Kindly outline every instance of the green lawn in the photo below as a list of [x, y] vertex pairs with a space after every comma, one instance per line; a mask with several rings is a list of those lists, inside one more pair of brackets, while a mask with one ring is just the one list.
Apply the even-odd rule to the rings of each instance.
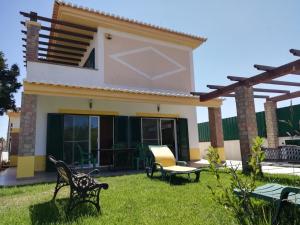
[[[165, 225], [170, 224], [203, 224], [207, 225], [212, 224], [222, 224], [226, 225], [237, 224], [227, 211], [212, 200], [212, 195], [207, 185], [214, 186], [215, 180], [210, 172], [202, 171], [199, 183], [190, 183], [183, 179], [176, 179], [177, 185], [172, 185], [159, 179], [148, 179], [145, 174], [130, 175], [114, 177], [100, 178], [100, 182], [107, 182], [110, 186], [108, 190], [102, 190], [101, 197], [102, 215], [97, 214], [93, 207], [81, 205], [73, 211], [71, 215], [67, 218], [65, 212], [69, 188], [67, 186], [59, 192], [57, 199], [54, 203], [50, 201], [52, 197], [54, 187], [54, 183], [0, 189], [0, 224], [93, 224], [114, 224], [131, 225], [145, 224], [149, 225], [154, 224], [161, 224]], [[224, 174], [229, 183], [229, 178]]]

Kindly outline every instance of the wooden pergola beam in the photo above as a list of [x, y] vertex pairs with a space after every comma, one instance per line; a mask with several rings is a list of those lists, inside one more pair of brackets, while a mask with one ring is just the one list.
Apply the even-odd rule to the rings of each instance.
[[[44, 30], [56, 33], [59, 33], [72, 36], [76, 37], [81, 38], [92, 40], [93, 38], [93, 36], [79, 33], [69, 31], [61, 29], [47, 27], [45, 26], [41, 26], [41, 30]], [[21, 24], [25, 26], [25, 22], [23, 21], [21, 21]]]
[[[49, 35], [41, 34], [39, 34], [40, 39], [41, 38], [45, 38], [51, 40], [56, 40], [69, 43], [80, 45], [87, 46], [89, 45], [89, 42], [85, 42], [71, 39], [58, 37]], [[26, 35], [27, 33], [27, 31], [23, 30], [21, 32]]]
[[[287, 90], [271, 89], [257, 88], [253, 88], [253, 91], [258, 92], [274, 93], [289, 93], [291, 92]], [[207, 85], [208, 88], [213, 89], [220, 89], [224, 87], [225, 86], [217, 85]]]
[[31, 19], [32, 21], [32, 15], [36, 15], [35, 16], [36, 19], [34, 21], [40, 20], [42, 21], [49, 22], [53, 24], [57, 24], [74, 28], [81, 30], [92, 32], [97, 32], [97, 28], [87, 26], [83, 25], [76, 24], [61, 20], [58, 20], [50, 18], [39, 16], [37, 13], [33, 12], [28, 13], [20, 11], [20, 14]]
[[53, 60], [41, 58], [38, 58], [39, 61], [49, 62], [52, 63], [61, 64], [65, 65], [78, 66], [78, 63], [74, 63], [68, 62], [57, 60]]
[[238, 87], [242, 85], [249, 86], [251, 86], [267, 81], [280, 77], [284, 75], [292, 73], [300, 70], [300, 59], [297, 60], [280, 66], [273, 70], [264, 72], [262, 73], [239, 82], [234, 83], [230, 85], [226, 86], [221, 89], [213, 91], [209, 93], [201, 95], [200, 97], [200, 101], [207, 101], [232, 92]]
[[[83, 48], [71, 46], [59, 44], [46, 42], [42, 41], [39, 41], [40, 46], [41, 45], [52, 46], [61, 48], [70, 50], [77, 51], [85, 52], [86, 50], [87, 49]], [[26, 42], [27, 40], [26, 38], [22, 38], [22, 40]]]
[[[38, 56], [47, 57], [53, 58], [62, 59], [73, 61], [78, 62], [80, 61], [80, 58], [66, 57], [67, 56], [54, 55], [43, 53], [38, 52]], [[24, 51], [23, 52], [26, 56], [26, 51]]]
[[300, 50], [294, 49], [290, 49], [290, 53], [291, 53], [295, 56], [300, 56]]
[[80, 60], [79, 58], [75, 58], [62, 56], [47, 54], [43, 53], [38, 53], [38, 57], [39, 56], [55, 59], [61, 59], [66, 60], [73, 61], [78, 63]]
[[[289, 86], [300, 87], [300, 83], [295, 82], [283, 81], [272, 80], [270, 81], [266, 81], [261, 83], [270, 84], [276, 85]], [[246, 77], [232, 76], [227, 76], [228, 79], [232, 81], [243, 81], [247, 79]]]
[[[269, 99], [269, 96], [265, 95], [253, 95], [254, 98], [256, 98]], [[189, 93], [196, 96], [200, 96], [204, 94], [208, 94], [205, 92], [191, 92]], [[233, 94], [225, 94], [220, 97], [234, 97], [237, 95]]]
[[270, 101], [272, 101], [277, 102], [291, 99], [295, 98], [300, 97], [300, 91], [296, 91], [296, 92], [289, 93], [287, 94], [281, 95], [267, 99]]
[[84, 55], [80, 53], [79, 53], [64, 51], [55, 49], [51, 49], [39, 47], [38, 50], [43, 51], [45, 51], [49, 53], [53, 52], [54, 53], [58, 53], [68, 55], [81, 57]]
[[[277, 67], [267, 66], [265, 65], [261, 65], [255, 64], [254, 67], [259, 70], [266, 71], [270, 71], [276, 68]], [[290, 73], [296, 75], [300, 75], [300, 71], [296, 71], [298, 72]]]

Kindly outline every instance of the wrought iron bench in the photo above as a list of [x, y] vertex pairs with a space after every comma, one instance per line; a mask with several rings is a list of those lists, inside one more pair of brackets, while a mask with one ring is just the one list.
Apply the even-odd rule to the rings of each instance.
[[68, 167], [63, 161], [57, 160], [52, 156], [48, 156], [48, 159], [53, 163], [56, 168], [57, 172], [57, 183], [55, 188], [54, 195], [52, 200], [55, 200], [57, 194], [60, 189], [65, 186], [70, 186], [70, 197], [69, 201], [68, 210], [70, 211], [75, 208], [78, 204], [83, 203], [89, 203], [93, 204], [96, 208], [99, 213], [100, 209], [100, 201], [99, 197], [101, 188], [108, 189], [108, 183], [99, 183], [89, 175], [99, 170], [94, 170], [87, 174], [77, 172], [77, 171]]
[[281, 146], [277, 148], [264, 148], [263, 150], [265, 153], [265, 161], [287, 162], [300, 163], [300, 146], [296, 146], [289, 145], [285, 146]]

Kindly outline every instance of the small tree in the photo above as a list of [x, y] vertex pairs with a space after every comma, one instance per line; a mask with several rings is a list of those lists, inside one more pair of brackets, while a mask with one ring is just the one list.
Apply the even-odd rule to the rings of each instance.
[[284, 124], [287, 125], [288, 129], [289, 130], [285, 133], [290, 137], [293, 138], [297, 136], [300, 136], [300, 120], [296, 121], [294, 109], [293, 105], [292, 100], [290, 101], [289, 112], [288, 119], [286, 120], [279, 120], [279, 122]]
[[[210, 147], [208, 154], [208, 159], [210, 166], [210, 170], [214, 175], [217, 181], [217, 185], [213, 187], [212, 186], [208, 186], [217, 202], [222, 205], [232, 213], [241, 225], [246, 225], [269, 224], [267, 219], [257, 216], [258, 210], [255, 204], [251, 201], [250, 197], [250, 193], [255, 189], [256, 185], [256, 181], [257, 177], [262, 176], [261, 163], [264, 158], [264, 154], [262, 148], [263, 139], [257, 136], [253, 141], [253, 145], [251, 149], [251, 157], [249, 163], [251, 170], [250, 176], [241, 176], [237, 171], [239, 166], [235, 167], [231, 166], [220, 167], [221, 161], [216, 148]], [[221, 173], [226, 174], [230, 176], [230, 184], [227, 186], [221, 178], [220, 173], [220, 168], [222, 168]], [[240, 190], [240, 195], [238, 196], [234, 194], [235, 190]]]
[[17, 92], [20, 88], [22, 85], [17, 80], [18, 75], [19, 77], [19, 69], [17, 65], [13, 64], [9, 70], [7, 63], [6, 65], [6, 58], [5, 60], [4, 55], [0, 50], [0, 115], [3, 115], [7, 110], [11, 109], [15, 111], [16, 111], [16, 105], [15, 100], [13, 94]]

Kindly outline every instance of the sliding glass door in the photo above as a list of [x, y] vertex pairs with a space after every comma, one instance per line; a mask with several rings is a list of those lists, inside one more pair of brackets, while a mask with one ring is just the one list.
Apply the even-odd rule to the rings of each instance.
[[167, 119], [161, 118], [163, 119], [155, 118], [142, 118], [142, 143], [149, 145], [167, 145], [171, 150], [176, 158], [178, 157], [177, 150], [176, 126], [175, 119]]
[[176, 135], [175, 120], [173, 119], [162, 119], [160, 120], [161, 138], [161, 144], [163, 145], [167, 145], [171, 150], [176, 158], [176, 159], [178, 158], [177, 147], [177, 140]]
[[73, 164], [77, 162], [79, 163], [81, 158], [81, 155], [89, 153], [89, 117], [87, 116], [71, 115], [65, 115], [64, 118], [64, 128], [63, 159], [64, 161], [69, 164]]

